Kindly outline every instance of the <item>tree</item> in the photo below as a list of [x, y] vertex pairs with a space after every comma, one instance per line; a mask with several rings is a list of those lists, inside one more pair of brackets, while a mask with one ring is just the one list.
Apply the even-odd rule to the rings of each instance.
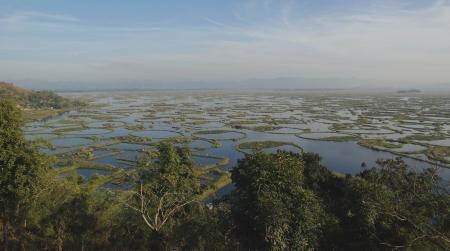
[[432, 168], [419, 172], [412, 171], [401, 159], [379, 160], [376, 167], [366, 170], [355, 176], [332, 177], [321, 186], [322, 191], [320, 195], [326, 206], [328, 212], [334, 214], [337, 220], [334, 230], [327, 232], [327, 246], [335, 250], [390, 250], [394, 249], [421, 250], [447, 250], [449, 246], [449, 235], [450, 203], [447, 188], [443, 187], [444, 183], [439, 177], [436, 169]]
[[9, 100], [0, 100], [0, 205], [3, 236], [3, 245], [5, 250], [10, 246], [9, 240], [11, 236], [14, 241], [21, 241], [23, 230], [26, 226], [26, 217], [29, 209], [40, 190], [42, 185], [41, 178], [48, 168], [45, 157], [39, 153], [36, 146], [26, 141], [21, 130], [22, 123], [20, 111], [16, 108], [15, 103]]
[[376, 167], [357, 175], [362, 179], [357, 186], [362, 198], [361, 205], [365, 208], [367, 220], [373, 237], [381, 247], [394, 248], [406, 248], [426, 250], [445, 249], [450, 248], [450, 199], [447, 187], [439, 176], [436, 168], [430, 168], [420, 172], [409, 169], [402, 159], [379, 160]]
[[93, 213], [91, 213], [89, 209], [90, 205], [86, 194], [79, 194], [63, 204], [41, 223], [43, 227], [44, 225], [51, 226], [50, 231], [53, 235], [55, 244], [58, 250], [63, 250], [64, 247], [71, 249], [84, 250], [85, 246], [85, 243], [89, 233], [95, 228], [97, 219]]
[[301, 156], [293, 153], [282, 152], [272, 155], [259, 152], [252, 155], [247, 155], [244, 160], [239, 161], [237, 166], [232, 172], [232, 179], [237, 188], [232, 195], [231, 204], [232, 212], [237, 229], [237, 233], [241, 238], [243, 249], [275, 250], [308, 250], [317, 248], [323, 224], [322, 219], [323, 211], [322, 206], [316, 195], [310, 190], [304, 188], [304, 162]]
[[163, 238], [164, 232], [164, 228], [173, 220], [176, 215], [185, 210], [188, 205], [196, 201], [196, 196], [199, 192], [199, 183], [193, 172], [193, 163], [190, 158], [190, 152], [184, 148], [175, 148], [171, 145], [167, 143], [162, 143], [157, 146], [158, 150], [156, 158], [146, 157], [140, 161], [140, 169], [138, 173], [138, 178], [137, 191], [134, 191], [131, 200], [125, 204], [130, 208], [139, 213], [146, 226]]
[[321, 158], [318, 154], [314, 153], [302, 153], [301, 156], [304, 162], [304, 183], [305, 187], [312, 190], [317, 193], [321, 195], [325, 195], [331, 188], [329, 183], [331, 179], [335, 177], [331, 171], [325, 167], [320, 164]]
[[193, 204], [189, 209], [186, 219], [179, 223], [173, 234], [171, 243], [176, 243], [177, 248], [181, 250], [238, 250], [239, 245], [233, 234], [233, 228], [229, 203], [216, 202], [213, 206], [208, 207], [201, 203]]

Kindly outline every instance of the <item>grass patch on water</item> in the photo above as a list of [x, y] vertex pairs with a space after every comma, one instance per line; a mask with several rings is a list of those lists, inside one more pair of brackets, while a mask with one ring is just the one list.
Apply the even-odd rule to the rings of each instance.
[[359, 139], [357, 136], [347, 135], [349, 136], [338, 136], [326, 137], [319, 140], [322, 140], [327, 141], [342, 142], [355, 141]]
[[443, 163], [450, 164], [450, 162], [448, 159], [449, 156], [450, 158], [450, 147], [436, 146], [430, 146], [426, 152], [427, 157], [439, 161]]
[[201, 201], [211, 196], [217, 192], [219, 190], [227, 185], [231, 183], [231, 173], [224, 173], [223, 175], [218, 178], [215, 182], [207, 187], [198, 197], [199, 200]]
[[24, 117], [25, 122], [29, 122], [43, 120], [56, 116], [68, 111], [67, 109], [26, 109], [25, 111], [24, 109], [24, 114], [23, 119]]
[[369, 147], [370, 148], [377, 147], [381, 147], [389, 149], [394, 149], [403, 147], [401, 143], [397, 143], [391, 142], [381, 139], [364, 139], [358, 142], [361, 146]]
[[290, 142], [272, 141], [255, 141], [253, 142], [247, 142], [239, 144], [238, 147], [240, 149], [244, 149], [261, 150], [265, 148], [272, 148], [281, 146], [285, 145], [289, 145], [301, 148], [295, 144]]
[[196, 134], [221, 134], [230, 132], [234, 132], [236, 131], [225, 130], [219, 129], [217, 130], [207, 130], [196, 132]]
[[120, 136], [112, 138], [112, 140], [116, 140], [121, 142], [122, 143], [126, 143], [137, 144], [146, 143], [150, 141], [151, 139], [147, 137], [141, 137], [132, 135], [128, 135], [126, 136]]

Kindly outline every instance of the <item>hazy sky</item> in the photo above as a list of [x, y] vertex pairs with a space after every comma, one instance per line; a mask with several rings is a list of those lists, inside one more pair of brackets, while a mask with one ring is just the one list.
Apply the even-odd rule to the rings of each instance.
[[232, 81], [248, 79], [268, 79], [284, 77], [354, 79], [419, 84], [450, 83], [450, 0], [300, 0], [294, 1], [272, 0], [228, 0], [180, 1], [68, 0], [0, 0], [0, 80], [61, 81], [106, 83], [110, 81], [118, 82], [151, 80], [174, 81]]

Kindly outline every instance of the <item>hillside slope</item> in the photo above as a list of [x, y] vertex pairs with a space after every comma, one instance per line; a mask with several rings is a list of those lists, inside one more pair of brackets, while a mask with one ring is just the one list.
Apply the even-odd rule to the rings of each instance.
[[28, 122], [45, 119], [62, 113], [67, 111], [85, 106], [85, 103], [65, 98], [51, 91], [35, 91], [19, 87], [13, 84], [4, 82], [0, 82], [0, 100], [9, 98], [15, 101], [18, 107], [22, 109], [24, 113], [23, 119]]
[[27, 89], [21, 88], [15, 85], [10, 83], [0, 82], [0, 99], [7, 98], [12, 98], [20, 106], [24, 108], [33, 109], [63, 109], [71, 107], [83, 105], [79, 102], [70, 100], [66, 98], [62, 97], [55, 93], [51, 91], [34, 91]]

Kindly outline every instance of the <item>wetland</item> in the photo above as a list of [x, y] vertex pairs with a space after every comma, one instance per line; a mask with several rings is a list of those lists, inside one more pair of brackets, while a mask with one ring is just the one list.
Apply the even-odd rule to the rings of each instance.
[[450, 95], [426, 93], [359, 93], [307, 91], [192, 91], [101, 92], [60, 93], [66, 97], [87, 102], [88, 106], [43, 120], [29, 123], [24, 128], [27, 139], [34, 140], [41, 139], [47, 143], [41, 146], [42, 151], [55, 157], [62, 173], [75, 171], [87, 181], [96, 175], [101, 176], [102, 186], [109, 187], [122, 183], [122, 177], [138, 163], [141, 154], [154, 150], [159, 141], [167, 141], [190, 148], [199, 170], [196, 172], [204, 185], [214, 187], [215, 191], [208, 193], [220, 195], [231, 189], [229, 172], [246, 154], [258, 151], [274, 153], [278, 150], [316, 152], [322, 157], [322, 164], [338, 174], [356, 174], [375, 165], [378, 159], [402, 157], [410, 167], [419, 170], [433, 166], [439, 166], [441, 176], [448, 180], [450, 176]]

